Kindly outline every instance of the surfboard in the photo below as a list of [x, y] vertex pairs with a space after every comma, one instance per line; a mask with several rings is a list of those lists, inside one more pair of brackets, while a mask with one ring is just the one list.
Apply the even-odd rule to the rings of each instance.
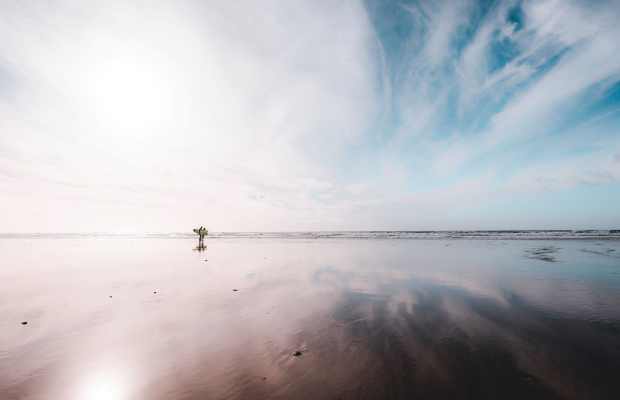
[[208, 230], [205, 230], [193, 229], [194, 232], [200, 235], [206, 235], [204, 236], [208, 235]]

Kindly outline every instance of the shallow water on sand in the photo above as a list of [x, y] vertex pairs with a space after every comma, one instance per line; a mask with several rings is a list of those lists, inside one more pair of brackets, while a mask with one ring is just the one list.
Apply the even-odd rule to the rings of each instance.
[[0, 247], [0, 399], [146, 399], [329, 398], [352, 399], [397, 398], [620, 398], [620, 241], [351, 240], [207, 239], [203, 248], [191, 239], [89, 238], [69, 239], [1, 238]]

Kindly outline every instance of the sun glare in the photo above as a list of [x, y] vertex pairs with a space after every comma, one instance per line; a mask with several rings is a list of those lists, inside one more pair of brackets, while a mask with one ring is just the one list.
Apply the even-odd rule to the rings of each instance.
[[104, 400], [119, 400], [124, 398], [128, 398], [126, 389], [115, 376], [102, 376], [89, 382], [82, 388], [82, 392], [77, 395], [75, 399]]
[[170, 89], [164, 73], [154, 64], [138, 58], [126, 57], [106, 61], [96, 67], [90, 80], [93, 113], [102, 126], [117, 133], [141, 136], [147, 136], [157, 130], [169, 120], [170, 110]]

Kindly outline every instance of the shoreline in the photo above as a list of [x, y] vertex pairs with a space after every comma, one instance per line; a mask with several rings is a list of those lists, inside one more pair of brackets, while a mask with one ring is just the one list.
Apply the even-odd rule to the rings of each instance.
[[[474, 236], [470, 237], [456, 236], [434, 237], [371, 237], [353, 236], [349, 237], [339, 236], [317, 236], [311, 237], [279, 236], [214, 236], [205, 237], [205, 241], [222, 240], [291, 240], [295, 241], [310, 240], [314, 241], [331, 240], [347, 240], [356, 241], [361, 240], [384, 241], [422, 241], [455, 240], [462, 241], [467, 240], [512, 241], [534, 241], [538, 240], [545, 241], [557, 240], [562, 241], [620, 241], [620, 236], [604, 236], [556, 237], [542, 236], [538, 237], [534, 236], [527, 237], [495, 236]], [[169, 236], [159, 235], [155, 236], [137, 235], [81, 235], [69, 234], [65, 235], [39, 234], [0, 234], [0, 239], [181, 239], [186, 240], [199, 238], [192, 236]]]

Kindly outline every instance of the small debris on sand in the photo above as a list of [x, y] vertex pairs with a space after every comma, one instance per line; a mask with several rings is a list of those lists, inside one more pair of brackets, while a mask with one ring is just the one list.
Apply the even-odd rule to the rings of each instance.
[[233, 289], [233, 291], [239, 291], [237, 289]]
[[111, 298], [114, 296], [109, 296]]
[[263, 376], [262, 379], [262, 380], [266, 380], [267, 378]]
[[302, 354], [299, 350], [295, 350], [292, 354], [292, 355], [297, 356], [303, 355]]
[[157, 292], [154, 292], [155, 295]]
[[26, 322], [22, 322], [23, 325], [26, 325], [28, 323]]

